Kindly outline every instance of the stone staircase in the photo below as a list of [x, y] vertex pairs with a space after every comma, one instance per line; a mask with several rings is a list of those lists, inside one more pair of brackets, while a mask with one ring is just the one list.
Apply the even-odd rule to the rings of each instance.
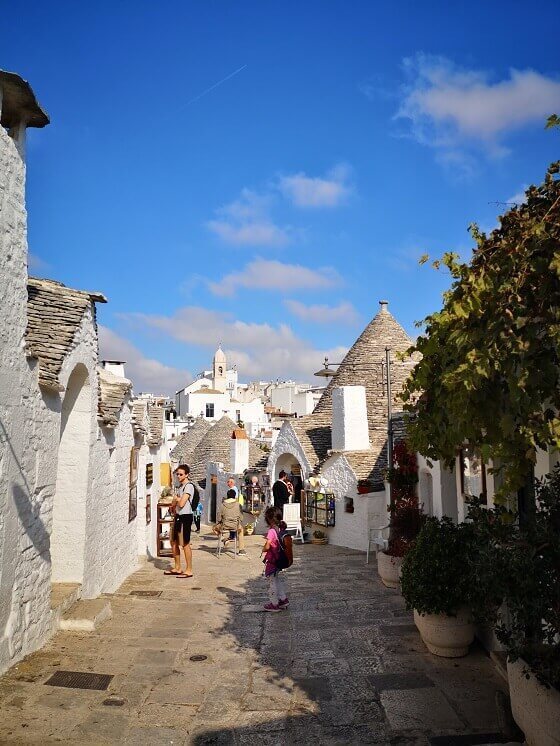
[[112, 616], [110, 601], [106, 598], [88, 599], [81, 599], [81, 585], [72, 583], [57, 583], [52, 585], [51, 596], [51, 610], [52, 630], [55, 631], [59, 629], [71, 631], [88, 632], [94, 631], [100, 624]]

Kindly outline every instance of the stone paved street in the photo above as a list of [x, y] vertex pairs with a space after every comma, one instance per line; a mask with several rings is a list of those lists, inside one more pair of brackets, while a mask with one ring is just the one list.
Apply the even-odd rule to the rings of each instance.
[[[329, 546], [296, 546], [296, 562], [289, 572], [291, 610], [273, 615], [259, 611], [267, 594], [259, 560], [260, 536], [248, 539], [248, 557], [214, 556], [215, 539], [195, 538], [195, 578], [188, 581], [162, 575], [163, 560], [144, 565], [111, 598], [113, 614], [94, 634], [59, 632], [50, 644], [9, 671], [0, 681], [0, 743], [133, 744], [342, 744], [445, 744], [445, 740], [429, 740], [436, 736], [496, 733], [495, 692], [504, 685], [487, 656], [478, 647], [461, 661], [435, 658], [426, 651], [398, 592], [383, 588], [372, 565], [366, 567], [364, 554]], [[44, 685], [56, 670], [87, 671], [114, 675], [106, 691], [81, 690]], [[162, 591], [158, 597], [138, 597], [131, 591]]]

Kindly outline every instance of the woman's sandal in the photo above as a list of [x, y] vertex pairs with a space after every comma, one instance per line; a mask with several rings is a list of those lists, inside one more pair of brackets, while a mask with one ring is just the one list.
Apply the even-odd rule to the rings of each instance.
[[179, 574], [177, 574], [176, 577], [183, 579], [189, 579], [193, 577], [193, 574], [187, 575], [189, 574], [183, 573]]
[[175, 576], [183, 574], [179, 571], [173, 569], [169, 569], [164, 571], [164, 575], [173, 575]]

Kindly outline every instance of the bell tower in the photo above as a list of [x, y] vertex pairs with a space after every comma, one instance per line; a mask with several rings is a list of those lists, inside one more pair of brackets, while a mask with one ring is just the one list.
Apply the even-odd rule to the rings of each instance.
[[227, 379], [226, 372], [226, 356], [221, 348], [220, 344], [213, 358], [213, 388], [221, 392], [226, 392]]

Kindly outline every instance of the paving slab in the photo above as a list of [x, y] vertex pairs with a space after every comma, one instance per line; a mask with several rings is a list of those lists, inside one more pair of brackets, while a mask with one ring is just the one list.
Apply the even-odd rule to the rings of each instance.
[[[291, 602], [290, 609], [280, 614], [264, 613], [267, 592], [259, 555], [262, 537], [247, 537], [248, 556], [242, 559], [215, 558], [213, 538], [200, 540], [193, 546], [195, 578], [187, 583], [162, 574], [161, 563], [147, 563], [112, 595], [99, 599], [102, 605], [110, 603], [113, 616], [88, 633], [61, 631], [40, 651], [28, 657], [0, 678], [0, 744], [104, 744], [212, 746], [327, 744], [384, 744], [388, 746], [428, 746], [432, 739], [497, 732], [494, 704], [495, 692], [505, 686], [487, 656], [475, 646], [470, 655], [458, 662], [435, 658], [426, 650], [398, 592], [383, 588], [373, 568], [365, 566], [363, 554], [334, 547], [295, 546], [296, 564], [287, 574]], [[44, 682], [58, 669], [114, 675], [106, 691], [91, 691], [45, 686]], [[162, 592], [154, 598], [134, 594], [147, 590]]]

